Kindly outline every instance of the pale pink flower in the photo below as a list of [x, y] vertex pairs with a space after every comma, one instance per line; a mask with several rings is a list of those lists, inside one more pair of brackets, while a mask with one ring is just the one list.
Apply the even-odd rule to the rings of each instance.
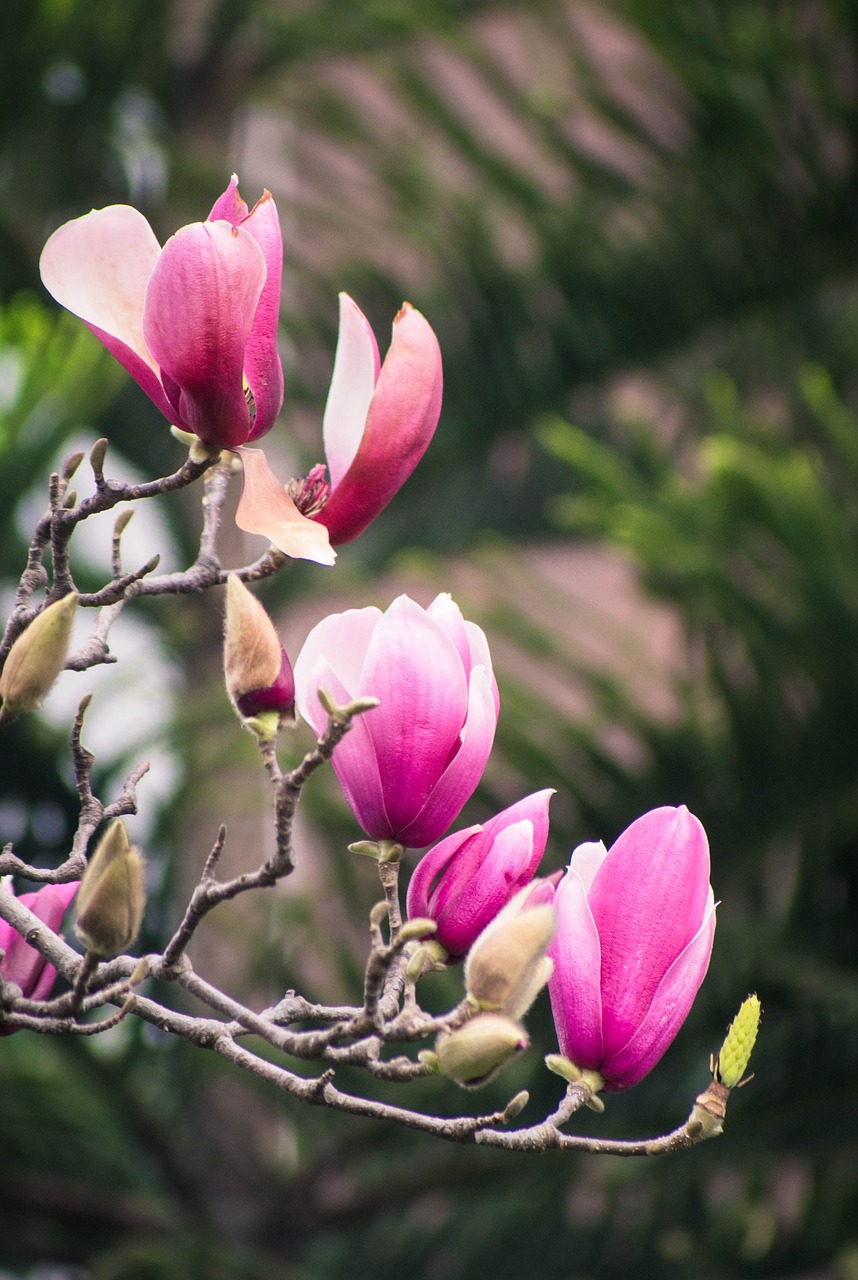
[[[324, 468], [314, 468], [297, 498], [298, 505], [327, 530], [333, 547], [357, 538], [395, 496], [421, 459], [435, 431], [441, 408], [443, 378], [440, 350], [434, 332], [422, 314], [405, 302], [394, 320], [391, 344], [382, 365], [375, 337], [363, 313], [347, 294], [341, 294], [339, 338], [322, 431], [330, 481], [323, 480]], [[292, 503], [260, 451], [244, 450], [245, 487], [237, 515], [237, 524], [248, 532], [262, 534], [282, 546], [282, 521], [291, 519]]]

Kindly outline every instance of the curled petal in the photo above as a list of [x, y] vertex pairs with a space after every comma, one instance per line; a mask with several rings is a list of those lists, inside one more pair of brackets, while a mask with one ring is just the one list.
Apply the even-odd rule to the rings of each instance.
[[403, 485], [428, 447], [440, 414], [443, 382], [440, 350], [432, 329], [422, 315], [405, 302], [394, 322], [392, 341], [375, 387], [357, 452], [318, 518], [328, 529], [335, 546], [354, 539], [373, 521]]
[[244, 448], [237, 452], [242, 461], [244, 476], [243, 490], [236, 514], [236, 524], [245, 532], [262, 535], [287, 555], [297, 559], [307, 559], [321, 564], [332, 565], [337, 556], [330, 546], [327, 532], [323, 526], [303, 516], [271, 470], [261, 450]]
[[266, 263], [266, 278], [259, 298], [245, 352], [244, 373], [254, 398], [255, 415], [247, 441], [256, 440], [268, 432], [279, 414], [284, 399], [284, 383], [282, 367], [277, 348], [277, 336], [279, 324], [283, 250], [280, 223], [274, 201], [267, 189], [241, 225], [255, 240], [262, 252]]
[[360, 444], [380, 367], [378, 347], [370, 325], [361, 311], [347, 294], [340, 293], [339, 334], [332, 378], [323, 420], [324, 445], [332, 487], [336, 489], [351, 464]]

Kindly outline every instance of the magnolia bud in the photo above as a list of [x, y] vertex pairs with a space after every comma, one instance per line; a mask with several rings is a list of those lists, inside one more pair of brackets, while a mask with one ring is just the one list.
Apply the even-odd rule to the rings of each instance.
[[552, 974], [552, 961], [544, 955], [554, 933], [556, 919], [553, 905], [543, 904], [511, 915], [507, 907], [478, 937], [467, 956], [464, 972], [465, 985], [468, 996], [480, 1009], [501, 1012], [512, 1018], [522, 1017]]
[[529, 1040], [525, 1029], [513, 1020], [499, 1014], [486, 1013], [476, 1017], [457, 1030], [439, 1034], [435, 1047], [440, 1072], [465, 1088], [478, 1088], [492, 1080], [513, 1056], [528, 1047]]
[[230, 575], [227, 583], [224, 654], [224, 668], [227, 691], [241, 722], [262, 740], [272, 739], [285, 723], [293, 723], [295, 718], [294, 702], [295, 693], [292, 669], [272, 622], [263, 606], [236, 575]]
[[72, 592], [45, 608], [16, 640], [8, 654], [0, 679], [0, 722], [8, 721], [39, 706], [64, 667], [71, 637], [73, 621], [79, 595]]
[[145, 905], [144, 860], [139, 851], [130, 844], [124, 823], [118, 819], [108, 829], [89, 862], [79, 889], [76, 904], [76, 933], [88, 952], [101, 958], [109, 958], [124, 952], [135, 940], [141, 924]]
[[759, 998], [754, 994], [746, 998], [730, 1026], [715, 1064], [714, 1078], [731, 1090], [741, 1083], [756, 1040], [762, 1010]]

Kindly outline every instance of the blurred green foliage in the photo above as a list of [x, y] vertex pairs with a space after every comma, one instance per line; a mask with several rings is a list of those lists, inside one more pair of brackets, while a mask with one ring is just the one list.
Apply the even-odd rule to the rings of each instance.
[[[720, 914], [713, 968], [687, 1025], [658, 1072], [587, 1125], [605, 1134], [638, 1135], [675, 1126], [706, 1079], [706, 1059], [747, 991], [758, 988], [765, 1008], [752, 1085], [733, 1098], [725, 1138], [671, 1161], [507, 1160], [323, 1114], [297, 1115], [267, 1092], [136, 1028], [98, 1049], [16, 1035], [0, 1051], [0, 1263], [22, 1275], [46, 1260], [82, 1266], [94, 1280], [345, 1278], [360, 1266], [386, 1277], [613, 1280], [635, 1269], [657, 1278], [813, 1276], [850, 1280], [858, 1273], [858, 849], [858, 635], [858, 286], [858, 10], [833, 0], [779, 6], [744, 0], [590, 3], [288, 3], [284, 0], [5, 0], [0, 17], [0, 565], [7, 592], [25, 560], [19, 504], [74, 428], [103, 433], [148, 475], [175, 463], [177, 449], [155, 413], [79, 325], [18, 291], [35, 288], [38, 250], [52, 227], [94, 205], [130, 199], [164, 235], [208, 209], [233, 163], [276, 190], [286, 230], [287, 420], [309, 462], [318, 460], [318, 417], [333, 352], [336, 288], [353, 291], [381, 336], [404, 295], [433, 320], [446, 358], [443, 428], [407, 491], [336, 572], [363, 580], [418, 539], [437, 554], [473, 549], [487, 531], [514, 585], [517, 542], [558, 537], [616, 547], [680, 621], [680, 658], [667, 674], [676, 713], [659, 719], [632, 693], [651, 672], [631, 653], [632, 679], [569, 651], [561, 634], [517, 609], [514, 589], [483, 620], [539, 656], [547, 676], [587, 686], [589, 712], [570, 719], [531, 677], [505, 671], [498, 751], [523, 785], [560, 788], [554, 856], [580, 838], [610, 837], [651, 804], [687, 802], [709, 829]], [[356, 981], [352, 940], [372, 893], [351, 862], [320, 871], [329, 900], [281, 896], [260, 925], [231, 917], [225, 937], [259, 942], [249, 979], [273, 998], [284, 989], [310, 938], [329, 937], [325, 960], [345, 988]], [[207, 778], [232, 760], [249, 773], [252, 751], [220, 745], [218, 707], [197, 689], [175, 728], [189, 776], [187, 808], [165, 816], [158, 836], [177, 876]], [[56, 739], [36, 719], [7, 729], [1, 764], [3, 801], [58, 804], [67, 825], [74, 814]], [[218, 625], [207, 607], [158, 614], [196, 673], [217, 667]], [[532, 1054], [475, 1101], [482, 1110], [525, 1086], [547, 1108], [557, 1089]], [[410, 1095], [437, 1110], [462, 1101], [433, 1082]], [[536, 1008], [533, 1039], [554, 1047], [546, 1008]], [[172, 920], [170, 903], [155, 893], [153, 928]], [[444, 977], [427, 998], [456, 999], [455, 977]], [[187, 547], [195, 531], [177, 507], [169, 513]], [[617, 728], [636, 746], [630, 757], [610, 747]], [[38, 855], [33, 823], [16, 849]]]

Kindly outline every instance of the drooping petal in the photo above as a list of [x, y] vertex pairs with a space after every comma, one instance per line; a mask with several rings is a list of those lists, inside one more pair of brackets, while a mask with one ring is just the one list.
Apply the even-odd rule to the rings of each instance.
[[561, 1052], [580, 1068], [599, 1068], [603, 1055], [601, 981], [602, 956], [598, 932], [581, 879], [571, 866], [555, 890], [554, 903], [557, 914], [556, 932], [548, 953], [554, 962], [554, 970], [548, 984], [553, 1016]]
[[283, 261], [282, 235], [275, 203], [267, 189], [241, 225], [255, 239], [263, 254], [266, 265], [266, 277], [258, 302], [245, 352], [244, 373], [254, 398], [255, 415], [247, 441], [259, 439], [271, 429], [282, 407], [284, 395], [284, 377], [277, 346]]
[[168, 420], [174, 423], [177, 416], [162, 390], [157, 363], [143, 336], [143, 317], [147, 285], [161, 255], [160, 245], [145, 217], [129, 205], [116, 205], [93, 211], [60, 227], [47, 241], [40, 259], [40, 271], [44, 285], [58, 303], [86, 322], [113, 355], [133, 377]]
[[706, 835], [699, 821], [683, 806], [677, 809], [664, 807], [650, 811], [631, 824], [610, 849], [590, 886], [588, 898], [601, 941], [603, 962], [601, 991], [604, 1011], [604, 1040], [606, 1057], [624, 1046], [642, 1023], [663, 975], [697, 932], [704, 917], [709, 896], [709, 856]]
[[341, 481], [355, 457], [363, 434], [380, 367], [378, 347], [370, 325], [361, 311], [346, 293], [339, 295], [339, 333], [332, 378], [323, 419], [323, 437], [331, 484], [334, 489]]
[[262, 252], [250, 233], [221, 222], [191, 224], [181, 229], [166, 243], [148, 284], [143, 320], [144, 341], [161, 368], [181, 389], [182, 420], [203, 442], [213, 448], [233, 448], [246, 442], [250, 426], [250, 414], [243, 383], [244, 353], [267, 270]]
[[328, 528], [334, 546], [354, 539], [375, 519], [406, 481], [429, 445], [440, 414], [443, 382], [440, 350], [434, 332], [421, 314], [405, 303], [394, 321], [392, 341], [377, 381], [357, 453], [318, 518]]
[[403, 829], [417, 816], [455, 747], [466, 716], [468, 702], [467, 687], [458, 654], [446, 633], [423, 610], [406, 596], [398, 597], [376, 625], [364, 663], [361, 692], [380, 698], [381, 708], [368, 721], [382, 777], [386, 778], [385, 798], [388, 815], [397, 828]]
[[337, 555], [330, 546], [327, 533], [323, 526], [303, 516], [271, 470], [261, 450], [244, 448], [238, 452], [243, 464], [244, 479], [242, 493], [236, 513], [236, 524], [245, 532], [262, 535], [287, 555], [297, 559], [307, 559], [321, 564], [332, 565]]
[[400, 837], [402, 843], [415, 848], [423, 847], [438, 839], [455, 819], [479, 783], [491, 750], [497, 723], [497, 711], [493, 685], [482, 666], [472, 670], [469, 688], [468, 714], [460, 738], [459, 746], [422, 808], [402, 831]]
[[636, 1084], [656, 1065], [672, 1042], [687, 1016], [708, 969], [714, 939], [715, 921], [714, 897], [710, 895], [711, 899], [704, 921], [699, 931], [670, 967], [657, 988], [651, 1005], [643, 1021], [628, 1043], [607, 1059], [600, 1069], [608, 1090], [624, 1089]]

